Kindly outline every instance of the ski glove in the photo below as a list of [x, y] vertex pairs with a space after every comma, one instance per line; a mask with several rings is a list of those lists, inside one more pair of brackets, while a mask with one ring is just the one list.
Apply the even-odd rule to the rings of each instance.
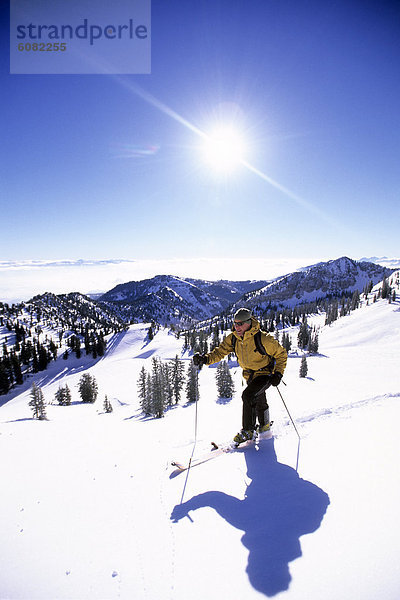
[[207, 363], [207, 359], [205, 355], [202, 355], [198, 353], [195, 353], [193, 357], [193, 361], [194, 365], [199, 367]]
[[283, 376], [280, 372], [274, 372], [270, 377], [270, 381], [272, 386], [276, 386], [275, 387], [279, 385]]

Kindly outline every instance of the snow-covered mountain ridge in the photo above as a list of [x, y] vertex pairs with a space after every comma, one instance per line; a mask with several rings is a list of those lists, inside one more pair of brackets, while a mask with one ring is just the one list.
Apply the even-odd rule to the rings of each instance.
[[[214, 282], [168, 276], [159, 276], [152, 279], [123, 284], [106, 294], [103, 301], [95, 301], [78, 293], [56, 295], [48, 294], [37, 296], [28, 302], [10, 306], [0, 302], [0, 394], [4, 394], [16, 384], [20, 384], [31, 371], [44, 370], [57, 355], [73, 352], [80, 354], [82, 346], [95, 357], [104, 350], [104, 338], [110, 331], [119, 332], [133, 322], [156, 322], [191, 329], [202, 320], [203, 330], [213, 325], [212, 320], [219, 319], [223, 329], [229, 328], [233, 311], [239, 306], [245, 305], [251, 307], [257, 315], [263, 316], [274, 306], [292, 306], [326, 296], [339, 296], [355, 289], [361, 290], [374, 284], [393, 271], [381, 266], [368, 263], [358, 263], [347, 258], [321, 263], [285, 276], [273, 282], [257, 281], [230, 282], [222, 280]], [[268, 329], [272, 324], [272, 320], [279, 317], [269, 315]], [[315, 310], [309, 305], [309, 312]]]
[[101, 302], [116, 303], [124, 308], [127, 314], [131, 313], [132, 317], [137, 321], [148, 321], [155, 320], [161, 323], [179, 323], [188, 325], [192, 321], [204, 320], [222, 312], [236, 300], [248, 291], [256, 289], [266, 284], [266, 281], [241, 281], [237, 282], [221, 280], [215, 282], [204, 280], [177, 277], [169, 275], [159, 275], [151, 279], [120, 284], [100, 297]]
[[284, 276], [270, 283], [258, 290], [244, 295], [240, 302], [249, 307], [257, 307], [257, 312], [261, 313], [270, 306], [293, 307], [299, 304], [310, 302], [326, 297], [341, 297], [341, 295], [350, 293], [356, 290], [362, 291], [371, 281], [374, 286], [385, 277], [393, 273], [394, 269], [390, 269], [373, 263], [355, 261], [347, 257], [343, 257], [338, 259], [320, 263]]
[[358, 289], [360, 293], [370, 280], [374, 284], [390, 273], [392, 269], [366, 262], [357, 262], [345, 257], [339, 259], [306, 267], [273, 280], [235, 281], [222, 280], [212, 281], [163, 275], [144, 280], [120, 284], [104, 294], [97, 300], [78, 294], [44, 294], [37, 296], [29, 302], [21, 303], [13, 308], [0, 303], [0, 313], [7, 319], [9, 313], [14, 320], [18, 318], [19, 307], [27, 306], [28, 311], [33, 310], [43, 315], [46, 319], [50, 312], [60, 320], [64, 311], [68, 321], [80, 323], [89, 318], [92, 323], [96, 321], [118, 327], [130, 322], [152, 322], [175, 325], [188, 328], [197, 322], [206, 320], [226, 312], [231, 314], [238, 306], [245, 305], [255, 309], [260, 315], [272, 305], [290, 307], [327, 296], [335, 296]]
[[120, 284], [99, 298], [103, 301], [120, 305], [126, 315], [131, 314], [135, 320], [156, 321], [162, 323], [177, 323], [187, 327], [193, 322], [209, 319], [227, 310], [231, 312], [243, 305], [255, 308], [259, 314], [272, 305], [289, 307], [329, 296], [339, 297], [357, 289], [361, 292], [365, 286], [372, 281], [373, 286], [394, 270], [368, 262], [358, 262], [346, 257], [309, 266], [270, 281], [253, 281], [239, 282], [225, 281], [211, 282], [194, 279], [185, 279], [172, 276], [158, 276], [148, 280]]

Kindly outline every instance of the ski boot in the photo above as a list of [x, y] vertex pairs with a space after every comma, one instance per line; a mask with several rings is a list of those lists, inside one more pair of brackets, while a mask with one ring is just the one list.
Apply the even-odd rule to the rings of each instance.
[[258, 431], [259, 434], [269, 431], [270, 431], [270, 424], [269, 422], [262, 426], [259, 426]]
[[268, 439], [273, 436], [272, 435], [271, 428], [272, 422], [268, 422], [263, 425], [264, 426], [259, 425], [258, 430], [258, 439], [260, 440], [264, 439]]
[[253, 439], [255, 432], [252, 430], [245, 430], [243, 429], [234, 436], [232, 446], [236, 447], [245, 442]]

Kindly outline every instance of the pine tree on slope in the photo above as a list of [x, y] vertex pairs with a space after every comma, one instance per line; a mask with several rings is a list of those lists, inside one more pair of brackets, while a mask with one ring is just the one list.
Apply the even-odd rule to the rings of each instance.
[[171, 368], [173, 397], [176, 405], [178, 404], [180, 397], [181, 390], [184, 382], [185, 377], [184, 372], [184, 366], [183, 362], [179, 359], [177, 354], [172, 362]]
[[232, 398], [234, 393], [235, 389], [231, 374], [229, 368], [227, 361], [221, 361], [217, 367], [216, 374], [216, 378], [218, 393], [220, 398]]
[[143, 413], [147, 416], [151, 415], [151, 408], [149, 398], [148, 373], [147, 375], [144, 365], [139, 373], [138, 386], [138, 394], [140, 401], [140, 406]]
[[106, 394], [103, 406], [104, 410], [106, 413], [110, 413], [113, 412], [113, 408], [111, 403], [108, 399], [107, 395]]
[[190, 362], [187, 373], [186, 395], [188, 402], [195, 402], [199, 397], [198, 374], [197, 368], [195, 366], [192, 362]]
[[60, 387], [55, 394], [55, 399], [61, 407], [62, 406], [66, 406], [71, 404], [71, 393], [69, 388], [68, 385], [63, 386], [65, 387]]
[[304, 378], [307, 376], [308, 370], [307, 360], [305, 355], [303, 355], [301, 361], [300, 369], [299, 372], [299, 376], [300, 378]]
[[31, 389], [31, 399], [28, 405], [32, 408], [33, 414], [33, 418], [41, 420], [47, 420], [47, 416], [46, 416], [44, 396], [41, 388], [37, 386], [33, 382]]
[[157, 418], [161, 418], [163, 415], [165, 406], [164, 399], [164, 382], [161, 362], [158, 358], [153, 358], [152, 361], [151, 392], [151, 411]]
[[98, 393], [98, 388], [97, 383], [94, 376], [92, 376], [85, 372], [80, 379], [78, 385], [80, 395], [83, 403], [93, 403], [96, 401]]

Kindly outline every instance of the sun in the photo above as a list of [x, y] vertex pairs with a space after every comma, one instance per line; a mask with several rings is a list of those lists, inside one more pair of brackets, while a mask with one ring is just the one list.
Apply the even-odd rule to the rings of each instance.
[[202, 151], [203, 157], [206, 163], [215, 171], [225, 173], [230, 172], [239, 166], [244, 159], [246, 147], [242, 136], [239, 131], [232, 126], [228, 125], [218, 127], [208, 135], [205, 136]]

